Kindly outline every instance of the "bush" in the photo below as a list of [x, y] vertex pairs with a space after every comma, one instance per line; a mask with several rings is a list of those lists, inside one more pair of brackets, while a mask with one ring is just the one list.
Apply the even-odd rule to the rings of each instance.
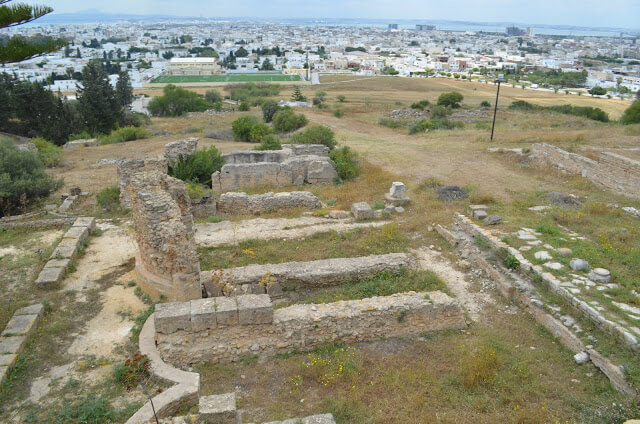
[[247, 102], [241, 102], [239, 106], [239, 111], [249, 111], [251, 107], [251, 105]]
[[609, 122], [608, 114], [599, 108], [587, 107], [580, 107], [568, 105], [560, 105], [544, 107], [532, 104], [525, 101], [514, 101], [509, 107], [510, 110], [526, 111], [547, 111], [576, 116], [581, 116], [590, 119], [602, 122]]
[[122, 126], [130, 126], [141, 127], [150, 123], [150, 119], [148, 115], [140, 112], [126, 111], [123, 118]]
[[278, 138], [271, 134], [269, 134], [262, 139], [260, 146], [257, 147], [256, 150], [281, 150], [282, 148], [280, 140]]
[[621, 119], [622, 124], [627, 125], [631, 124], [640, 123], [640, 100], [636, 100], [630, 107], [626, 109]]
[[221, 103], [223, 99], [223, 98], [218, 91], [214, 90], [207, 90], [205, 94], [204, 98], [208, 103], [212, 104], [217, 103]]
[[421, 101], [414, 103], [411, 106], [412, 109], [423, 110], [428, 106], [430, 105], [430, 104], [429, 100], [421, 100]]
[[336, 170], [342, 181], [349, 181], [354, 179], [360, 175], [360, 163], [357, 152], [351, 150], [347, 145], [341, 148], [330, 151], [330, 157], [335, 163]]
[[346, 98], [344, 95], [338, 95], [337, 98], [338, 101], [342, 103], [345, 102]]
[[435, 129], [435, 124], [430, 120], [425, 119], [419, 121], [410, 128], [409, 133], [411, 135], [419, 133], [424, 133]]
[[31, 152], [18, 150], [12, 141], [3, 139], [0, 143], [0, 210], [3, 215], [7, 215], [19, 210], [24, 209], [38, 199], [47, 196], [62, 185], [62, 181], [54, 179], [45, 172], [45, 167], [36, 154]]
[[607, 90], [604, 88], [599, 86], [595, 86], [588, 90], [588, 91], [592, 96], [597, 95], [603, 95], [607, 94]]
[[262, 103], [263, 120], [268, 123], [272, 121], [274, 116], [278, 111], [280, 108], [275, 100], [268, 100]]
[[431, 112], [430, 115], [431, 119], [437, 119], [444, 118], [452, 114], [452, 109], [449, 107], [439, 106], [435, 106], [431, 108]]
[[490, 102], [489, 102], [485, 100], [480, 103], [480, 107], [486, 108], [491, 107], [491, 106]]
[[225, 90], [230, 90], [230, 98], [233, 100], [252, 102], [259, 98], [266, 97], [277, 96], [281, 90], [281, 86], [278, 84], [263, 84], [247, 83], [245, 84], [230, 84], [225, 87]]
[[250, 135], [253, 128], [258, 122], [257, 118], [253, 116], [244, 116], [235, 120], [232, 124], [232, 129], [233, 135], [235, 140], [240, 141], [244, 141], [248, 142], [251, 141]]
[[447, 92], [449, 93], [444, 93], [439, 96], [437, 103], [437, 105], [454, 108], [460, 107], [460, 103], [463, 99], [462, 93], [454, 92]]
[[30, 141], [38, 148], [38, 156], [41, 161], [48, 167], [54, 167], [59, 164], [62, 158], [62, 148], [54, 144], [49, 142], [43, 138], [34, 138]]
[[263, 123], [256, 123], [250, 131], [249, 138], [250, 142], [258, 143], [262, 141], [268, 135], [272, 134], [272, 130], [267, 124]]
[[109, 212], [114, 210], [120, 206], [120, 190], [119, 186], [110, 186], [101, 190], [96, 196], [97, 204], [104, 210]]
[[164, 88], [164, 95], [151, 100], [148, 106], [149, 112], [154, 116], [180, 116], [188, 112], [204, 111], [208, 109], [209, 105], [207, 101], [195, 92], [189, 91], [170, 84]]
[[379, 119], [379, 124], [394, 129], [402, 127], [403, 125], [402, 121], [398, 119], [388, 118], [384, 117]]
[[306, 117], [302, 114], [296, 115], [290, 107], [284, 107], [276, 113], [273, 117], [273, 127], [276, 132], [281, 133], [285, 133], [294, 131], [305, 126], [308, 122]]
[[464, 123], [461, 121], [452, 121], [443, 117], [442, 119], [424, 120], [419, 121], [413, 126], [409, 129], [409, 134], [414, 134], [427, 132], [431, 130], [437, 130], [441, 129], [450, 130], [462, 128], [464, 127]]
[[121, 422], [130, 411], [117, 412], [111, 405], [109, 399], [105, 396], [97, 396], [89, 392], [85, 397], [77, 399], [72, 403], [66, 400], [59, 406], [47, 410], [47, 422], [54, 422], [58, 424], [75, 424], [79, 423], [88, 424], [99, 424], [113, 422]]
[[333, 116], [337, 118], [342, 118], [344, 115], [344, 111], [342, 109], [338, 109], [334, 111]]
[[150, 136], [149, 132], [143, 127], [138, 127], [128, 126], [130, 127], [125, 127], [114, 130], [108, 135], [102, 135], [98, 137], [98, 141], [102, 144], [110, 144], [131, 141], [142, 139], [146, 138]]
[[220, 170], [224, 164], [224, 160], [221, 154], [215, 146], [211, 146], [208, 150], [200, 150], [196, 152], [186, 161], [181, 158], [175, 163], [169, 163], [169, 175], [173, 177], [177, 178], [186, 182], [193, 182], [203, 184], [211, 187], [211, 177], [213, 173]]
[[328, 127], [319, 125], [315, 125], [302, 132], [296, 134], [291, 137], [291, 142], [297, 144], [321, 144], [326, 146], [333, 150], [337, 144], [335, 140], [333, 131]]

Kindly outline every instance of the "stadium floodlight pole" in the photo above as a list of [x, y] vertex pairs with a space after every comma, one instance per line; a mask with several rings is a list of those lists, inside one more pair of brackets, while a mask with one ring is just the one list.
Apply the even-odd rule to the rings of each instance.
[[496, 98], [494, 109], [493, 123], [492, 126], [491, 136], [490, 140], [493, 141], [495, 124], [497, 111], [498, 102], [500, 87], [501, 82], [502, 82], [506, 81], [504, 77], [504, 74], [499, 74], [495, 81], [498, 84]]

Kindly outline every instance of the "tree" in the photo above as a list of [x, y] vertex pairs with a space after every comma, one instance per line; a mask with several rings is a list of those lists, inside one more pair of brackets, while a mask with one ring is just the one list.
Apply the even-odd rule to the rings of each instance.
[[217, 103], [222, 102], [223, 99], [219, 92], [215, 90], [207, 90], [205, 94], [205, 99], [208, 103], [213, 104]]
[[242, 47], [241, 47], [236, 51], [235, 56], [236, 57], [247, 57], [249, 54], [247, 50]]
[[82, 57], [79, 47], [78, 47], [76, 51], [76, 58], [82, 58]]
[[640, 123], [640, 100], [636, 100], [628, 109], [626, 109], [621, 119], [621, 122], [626, 125]]
[[[40, 36], [27, 39], [19, 35], [15, 35], [4, 42], [0, 43], [0, 63], [4, 64], [20, 62], [27, 59], [43, 55], [57, 50], [64, 47], [68, 44], [66, 40]], [[31, 22], [53, 11], [52, 7], [44, 6], [32, 6], [22, 3], [18, 3], [11, 5], [6, 4], [13, 0], [0, 0], [0, 29], [18, 26]]]
[[607, 91], [605, 88], [599, 86], [594, 86], [588, 91], [592, 96], [599, 95], [604, 95], [608, 92]]
[[194, 92], [177, 87], [169, 83], [163, 90], [164, 95], [159, 97], [152, 99], [147, 108], [153, 116], [180, 116], [188, 112], [196, 112], [208, 110], [209, 105], [205, 99], [201, 96]]
[[277, 113], [280, 108], [278, 104], [279, 103], [274, 100], [268, 100], [264, 102], [263, 101], [262, 107], [263, 117], [264, 121], [268, 123], [272, 121], [273, 120], [273, 116]]
[[235, 120], [232, 124], [232, 129], [233, 135], [235, 140], [240, 141], [244, 141], [248, 142], [251, 141], [251, 133], [253, 129], [259, 122], [254, 116], [249, 115], [247, 116], [243, 116]]
[[264, 71], [274, 70], [274, 66], [273, 66], [268, 58], [264, 60], [260, 69]]
[[449, 93], [444, 93], [439, 96], [437, 103], [437, 105], [442, 106], [454, 108], [460, 107], [460, 103], [463, 99], [462, 93], [454, 92], [447, 92]]
[[176, 55], [173, 53], [174, 52], [169, 50], [169, 51], [164, 52], [162, 55], [164, 59], [168, 60], [174, 57]]
[[281, 133], [285, 133], [293, 131], [298, 129], [306, 125], [308, 121], [304, 115], [300, 114], [296, 115], [290, 107], [284, 107], [279, 110], [273, 117], [273, 127], [276, 132]]
[[336, 145], [335, 137], [333, 131], [328, 127], [320, 125], [316, 125], [310, 127], [304, 131], [297, 133], [291, 137], [291, 142], [297, 144], [321, 144], [326, 146], [330, 149], [334, 149]]
[[115, 87], [117, 97], [119, 102], [122, 107], [127, 108], [130, 106], [133, 100], [133, 89], [130, 80], [129, 75], [127, 71], [120, 71], [118, 75], [118, 80]]
[[92, 60], [83, 70], [83, 86], [78, 88], [78, 100], [80, 104], [86, 128], [91, 134], [102, 133], [109, 133], [123, 117], [123, 110], [116, 91], [112, 88], [107, 75], [103, 68], [101, 63]]
[[302, 95], [300, 88], [297, 86], [296, 86], [293, 93], [291, 97], [292, 101], [303, 102], [304, 102], [308, 99], [306, 97]]

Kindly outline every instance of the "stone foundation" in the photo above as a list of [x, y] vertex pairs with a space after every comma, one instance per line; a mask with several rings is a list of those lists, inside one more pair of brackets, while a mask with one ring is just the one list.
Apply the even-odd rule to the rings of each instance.
[[[208, 315], [194, 315], [193, 302], [184, 304], [189, 310], [188, 321], [191, 325], [199, 318], [207, 317], [209, 330], [197, 331], [190, 329], [177, 329], [169, 334], [156, 331], [156, 342], [164, 360], [179, 366], [209, 361], [222, 363], [235, 361], [246, 355], [271, 355], [299, 350], [308, 350], [323, 344], [333, 342], [351, 343], [389, 337], [397, 337], [435, 331], [466, 328], [464, 315], [457, 301], [442, 292], [419, 293], [410, 292], [386, 297], [379, 297], [317, 305], [297, 305], [273, 311], [271, 322], [252, 320], [237, 324], [228, 324], [234, 315], [239, 323], [241, 313], [251, 310], [253, 306], [262, 308], [263, 312], [266, 307], [257, 301], [247, 306], [240, 296], [236, 299], [222, 298], [228, 304], [222, 311], [225, 324], [221, 324], [217, 317], [219, 309], [209, 308]], [[166, 321], [187, 319], [186, 312], [177, 307], [180, 317], [163, 316]], [[265, 318], [265, 313], [253, 316]], [[269, 298], [264, 294], [255, 298]], [[188, 327], [186, 321], [181, 327]]]
[[601, 152], [599, 162], [580, 155], [569, 152], [545, 143], [537, 143], [532, 145], [532, 156], [539, 161], [553, 166], [565, 172], [579, 175], [602, 187], [632, 198], [640, 199], [640, 162], [609, 152]]
[[221, 213], [230, 215], [239, 214], [256, 214], [263, 213], [285, 209], [292, 209], [299, 208], [311, 210], [322, 208], [322, 203], [318, 197], [309, 192], [300, 191], [296, 192], [270, 193], [254, 195], [248, 195], [244, 193], [229, 192], [221, 195], [217, 203], [217, 210]]

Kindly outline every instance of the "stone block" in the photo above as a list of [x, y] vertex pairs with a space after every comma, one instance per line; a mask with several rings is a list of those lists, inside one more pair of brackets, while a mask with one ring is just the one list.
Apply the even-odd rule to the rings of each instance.
[[38, 315], [14, 315], [9, 321], [1, 335], [1, 336], [6, 337], [10, 335], [14, 336], [19, 335], [29, 335], [29, 334], [35, 326]]
[[95, 221], [96, 221], [94, 217], [78, 217], [75, 221], [73, 225], [73, 227], [84, 227], [88, 228], [89, 231], [93, 231], [95, 228]]
[[8, 371], [8, 367], [4, 366], [0, 366], [0, 383], [4, 381], [4, 379], [6, 376]]
[[495, 225], [499, 224], [502, 220], [502, 217], [497, 215], [488, 215], [484, 220], [485, 224], [490, 225]]
[[570, 262], [570, 266], [572, 270], [579, 271], [585, 271], [590, 269], [589, 263], [587, 261], [577, 258], [573, 258]]
[[484, 219], [488, 214], [488, 206], [484, 205], [469, 205], [469, 213], [470, 217], [480, 219]]
[[171, 163], [176, 163], [181, 158], [185, 162], [195, 153], [197, 148], [198, 138], [186, 138], [188, 139], [171, 142], [165, 145], [165, 158]]
[[52, 254], [50, 258], [53, 259], [57, 259], [72, 258], [76, 253], [77, 248], [78, 244], [78, 239], [63, 238], [61, 242], [57, 245]]
[[594, 268], [589, 274], [589, 278], [594, 281], [597, 282], [604, 283], [608, 283], [611, 281], [611, 277], [610, 273], [607, 269], [601, 268]]
[[40, 288], [48, 288], [56, 286], [63, 278], [67, 268], [57, 267], [49, 267], [47, 262], [47, 266], [41, 270], [41, 271], [35, 281], [35, 285]]
[[0, 354], [0, 366], [4, 366], [9, 367], [15, 362], [17, 358], [17, 354]]
[[68, 269], [71, 263], [71, 259], [66, 258], [64, 259], [51, 259], [45, 264], [45, 268], [61, 268]]
[[215, 298], [216, 308], [216, 321], [218, 326], [230, 326], [238, 324], [238, 308], [236, 298], [220, 297]]
[[26, 339], [26, 336], [12, 336], [0, 338], [0, 354], [16, 354], [20, 352], [24, 343]]
[[574, 355], [574, 359], [576, 362], [576, 363], [580, 365], [585, 363], [589, 361], [589, 356], [586, 352], [582, 351], [584, 352], [580, 352]]
[[65, 212], [69, 210], [72, 206], [74, 201], [75, 200], [70, 197], [67, 197], [62, 203], [59, 208], [59, 212]]
[[558, 248], [556, 251], [559, 255], [564, 256], [571, 256], [573, 252], [572, 253], [572, 249], [568, 248]]
[[371, 207], [368, 203], [364, 202], [360, 202], [352, 204], [351, 211], [354, 216], [356, 220], [362, 220], [373, 219], [373, 211]]
[[407, 190], [405, 185], [401, 182], [393, 182], [389, 192], [390, 195], [397, 199], [403, 199], [407, 197]]
[[236, 424], [237, 422], [236, 398], [235, 393], [226, 393], [228, 394], [205, 396], [199, 398], [199, 417], [209, 424]]
[[154, 315], [156, 332], [167, 334], [173, 333], [182, 330], [189, 330], [191, 327], [191, 317], [190, 302], [172, 302], [168, 303], [161, 303], [156, 305]]
[[191, 300], [191, 331], [204, 331], [210, 329], [216, 328], [216, 307], [215, 300], [211, 298], [207, 298], [203, 299]]
[[269, 295], [262, 295], [250, 294], [237, 297], [238, 309], [238, 317], [240, 325], [263, 324], [268, 324], [273, 322], [273, 307]]
[[44, 310], [44, 306], [41, 304], [35, 304], [17, 310], [14, 314], [15, 315], [34, 315], [41, 316]]
[[62, 238], [77, 239], [81, 241], [84, 240], [89, 237], [89, 232], [88, 227], [80, 226], [72, 226], [65, 234]]
[[384, 197], [387, 204], [389, 204], [393, 206], [405, 206], [409, 204], [411, 200], [407, 197], [403, 198], [396, 198], [389, 193], [385, 193]]

